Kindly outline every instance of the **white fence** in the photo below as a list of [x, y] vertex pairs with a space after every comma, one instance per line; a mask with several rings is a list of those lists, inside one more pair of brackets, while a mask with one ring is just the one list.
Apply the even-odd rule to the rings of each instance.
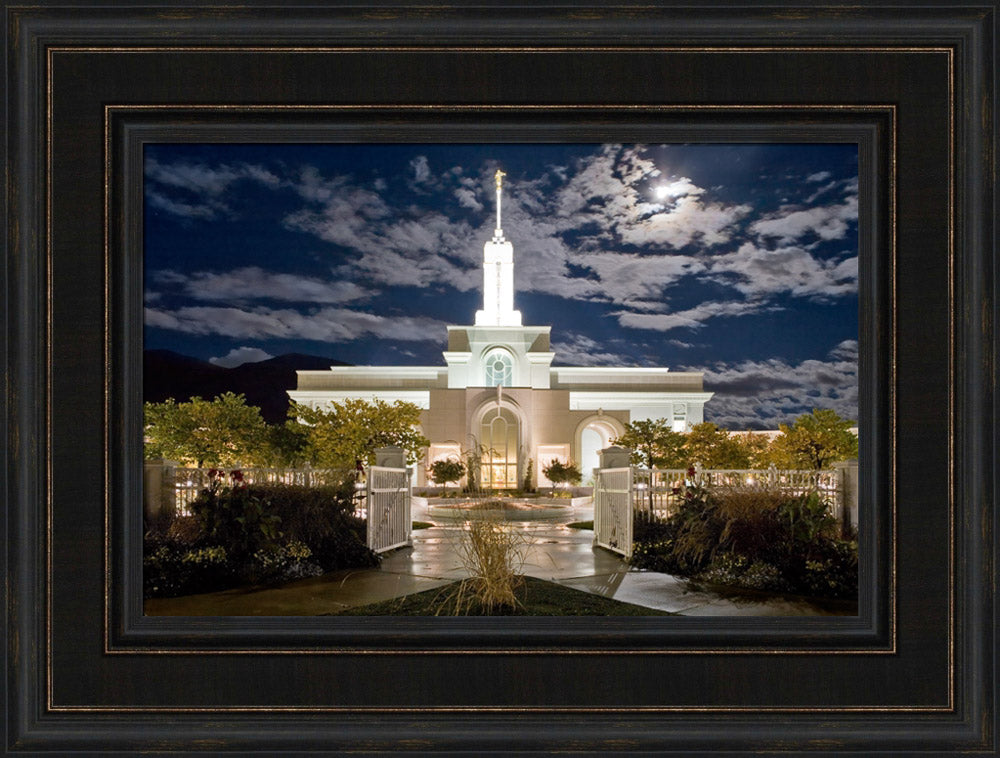
[[152, 460], [145, 463], [144, 480], [144, 505], [147, 516], [168, 513], [178, 516], [190, 516], [190, 503], [214, 481], [219, 481], [228, 486], [240, 480], [247, 484], [281, 484], [311, 487], [328, 484], [338, 484], [354, 472], [344, 469], [239, 468], [207, 468], [181, 467], [168, 461]]
[[816, 492], [826, 503], [832, 515], [843, 523], [857, 528], [857, 462], [839, 464], [834, 470], [779, 470], [774, 467], [764, 470], [696, 470], [691, 475], [687, 469], [643, 469], [634, 467], [594, 469], [594, 544], [629, 557], [632, 551], [633, 522], [635, 515], [660, 518], [667, 518], [676, 511], [683, 499], [685, 486], [716, 487], [771, 487], [792, 495], [800, 495]]
[[399, 547], [412, 544], [411, 497], [410, 472], [404, 468], [392, 468], [380, 466], [374, 466], [368, 471], [366, 508], [367, 526], [367, 542], [369, 547], [376, 552], [383, 552]]
[[756, 486], [776, 488], [790, 495], [799, 495], [817, 492], [838, 519], [842, 517], [842, 476], [838, 470], [779, 470], [773, 467], [765, 470], [696, 470], [693, 476], [685, 469], [634, 469], [634, 489], [633, 502], [636, 512], [663, 518], [670, 516], [680, 503], [684, 485], [692, 485], [702, 487], [752, 487]]
[[[190, 506], [200, 493], [215, 482], [230, 485], [240, 482], [247, 484], [281, 484], [307, 487], [338, 484], [357, 472], [345, 469], [228, 468], [224, 469], [181, 467], [170, 461], [147, 460], [144, 469], [144, 511], [147, 518], [192, 516]], [[377, 553], [412, 543], [411, 500], [411, 478], [408, 469], [374, 465], [367, 473], [366, 481], [355, 483], [355, 515], [367, 520], [367, 544]]]
[[629, 558], [632, 548], [634, 481], [633, 468], [600, 469], [595, 471], [594, 502], [594, 543]]

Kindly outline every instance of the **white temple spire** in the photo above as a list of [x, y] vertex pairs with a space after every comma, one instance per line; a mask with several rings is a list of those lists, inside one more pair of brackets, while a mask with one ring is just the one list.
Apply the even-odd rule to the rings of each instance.
[[493, 238], [484, 244], [483, 276], [483, 309], [476, 312], [475, 325], [521, 326], [521, 314], [513, 308], [513, 248], [511, 243], [504, 238], [501, 223], [501, 206], [502, 180], [506, 174], [498, 168], [494, 176], [496, 187], [496, 226]]
[[496, 226], [494, 236], [495, 241], [503, 241], [503, 236], [501, 218], [501, 207], [502, 183], [503, 177], [507, 174], [498, 168], [495, 174], [496, 190]]
[[514, 247], [503, 236], [503, 229], [500, 225], [500, 194], [503, 190], [503, 178], [507, 175], [498, 168], [493, 177], [496, 181], [497, 189], [497, 225], [493, 232], [493, 238], [483, 246], [483, 309], [476, 312], [476, 326], [521, 326], [521, 311], [514, 311]]

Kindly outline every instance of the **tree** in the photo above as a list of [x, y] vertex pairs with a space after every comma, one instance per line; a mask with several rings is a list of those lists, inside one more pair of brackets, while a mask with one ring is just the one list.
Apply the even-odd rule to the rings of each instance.
[[680, 468], [685, 466], [686, 460], [684, 449], [685, 435], [672, 430], [665, 419], [648, 420], [636, 420], [626, 425], [625, 433], [611, 442], [632, 450], [631, 461], [634, 465], [642, 465], [648, 468]]
[[435, 483], [443, 483], [446, 487], [449, 482], [458, 482], [465, 473], [465, 467], [462, 462], [456, 460], [442, 459], [431, 464], [430, 469], [432, 477]]
[[705, 469], [745, 469], [750, 467], [751, 463], [749, 448], [739, 438], [732, 436], [725, 430], [710, 422], [704, 422], [693, 426], [686, 436], [684, 446], [689, 466], [698, 463]]
[[308, 437], [308, 427], [293, 419], [289, 419], [283, 424], [269, 424], [267, 428], [266, 441], [266, 462], [268, 466], [295, 468], [299, 468], [306, 462]]
[[765, 469], [769, 467], [772, 461], [770, 450], [771, 439], [768, 435], [746, 431], [733, 433], [732, 438], [737, 441], [741, 448], [745, 453], [749, 462], [748, 468], [755, 469]]
[[842, 419], [834, 410], [815, 408], [812, 413], [799, 416], [791, 427], [784, 424], [778, 425], [782, 433], [773, 440], [769, 450], [772, 461], [779, 468], [806, 468], [821, 469], [836, 461], [852, 459], [858, 457], [858, 437], [849, 429], [854, 425], [853, 421]]
[[218, 466], [251, 465], [259, 463], [266, 454], [267, 427], [257, 407], [247, 405], [244, 395], [227, 392], [208, 401], [196, 396], [181, 404], [171, 398], [161, 403], [144, 403], [145, 457], [150, 458], [165, 458], [188, 464]]
[[582, 475], [577, 465], [571, 461], [564, 464], [558, 459], [554, 459], [548, 464], [543, 466], [542, 470], [544, 475], [557, 487], [562, 483], [577, 484], [581, 481]]
[[305, 457], [315, 466], [326, 468], [353, 468], [358, 460], [374, 465], [376, 448], [395, 445], [404, 449], [408, 466], [418, 461], [429, 442], [417, 429], [421, 411], [416, 404], [403, 401], [390, 403], [377, 399], [372, 402], [351, 398], [332, 403], [328, 408], [315, 408], [293, 403], [288, 412], [306, 427]]

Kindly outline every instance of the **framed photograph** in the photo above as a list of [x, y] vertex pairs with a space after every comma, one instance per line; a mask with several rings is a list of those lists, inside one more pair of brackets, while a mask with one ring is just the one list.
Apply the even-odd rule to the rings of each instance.
[[[995, 750], [994, 586], [994, 84], [995, 6], [822, 8], [500, 7], [81, 6], [6, 7], [8, 135], [7, 362], [7, 751], [313, 753], [597, 753], [992, 754]], [[740, 613], [709, 598], [702, 613], [654, 615], [444, 615], [300, 610], [326, 602], [308, 572], [335, 569], [342, 590], [364, 567], [322, 563], [321, 548], [282, 537], [247, 498], [237, 522], [271, 541], [196, 545], [176, 559], [187, 571], [244, 548], [243, 577], [300, 576], [298, 607], [225, 587], [201, 607], [161, 591], [148, 561], [155, 519], [201, 506], [182, 491], [241, 492], [251, 466], [150, 435], [150, 417], [177, 386], [306, 353], [327, 363], [289, 363], [297, 384], [278, 387], [273, 428], [293, 401], [306, 421], [289, 436], [324, 428], [326, 408], [360, 399], [413, 405], [420, 439], [370, 432], [355, 450], [343, 430], [307, 448], [278, 440], [254, 467], [297, 471], [358, 465], [369, 509], [380, 502], [376, 472], [402, 471], [421, 515], [463, 518], [469, 507], [517, 509], [542, 519], [593, 504], [586, 551], [618, 568], [642, 540], [615, 520], [612, 458], [596, 457], [635, 420], [669, 418], [675, 435], [709, 420], [713, 391], [723, 428], [768, 429], [813, 404], [857, 423], [856, 468], [824, 484], [857, 553], [857, 601], [837, 612]], [[670, 481], [629, 481], [655, 518], [654, 492], [683, 501], [713, 469], [740, 470], [740, 486], [786, 471], [717, 464]], [[431, 556], [435, 540], [413, 536], [409, 511], [402, 534], [367, 531], [367, 549]], [[627, 601], [639, 597], [601, 587], [596, 566], [552, 572], [555, 585]], [[524, 493], [571, 483], [574, 458], [594, 474], [587, 494], [542, 502]], [[452, 574], [408, 557], [407, 587], [440, 589]], [[448, 483], [466, 477], [492, 496], [448, 500]], [[830, 566], [811, 553], [809, 570], [831, 582]], [[425, 467], [405, 475], [410, 447]], [[481, 457], [467, 463], [471, 437]]]

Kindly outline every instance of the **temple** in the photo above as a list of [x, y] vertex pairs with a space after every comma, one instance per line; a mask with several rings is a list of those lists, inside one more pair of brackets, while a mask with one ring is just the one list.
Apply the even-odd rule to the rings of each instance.
[[486, 487], [515, 489], [523, 486], [531, 460], [531, 486], [548, 486], [542, 470], [553, 459], [577, 461], [586, 482], [597, 463], [597, 452], [624, 431], [625, 424], [642, 419], [666, 419], [675, 431], [685, 431], [704, 420], [703, 406], [713, 395], [704, 391], [702, 372], [672, 372], [662, 367], [567, 367], [551, 365], [556, 355], [550, 348], [550, 326], [523, 326], [520, 311], [514, 309], [514, 260], [512, 243], [505, 239], [501, 223], [501, 201], [504, 172], [496, 171], [496, 226], [493, 237], [485, 243], [483, 257], [483, 308], [475, 313], [475, 325], [447, 327], [447, 349], [443, 354], [445, 366], [336, 366], [327, 371], [297, 371], [297, 388], [288, 392], [293, 401], [313, 408], [350, 398], [412, 401], [421, 408], [421, 432], [431, 441], [423, 462], [415, 473], [417, 485], [431, 484], [426, 467], [438, 459], [461, 457], [464, 451], [476, 445], [484, 451], [480, 481]]

